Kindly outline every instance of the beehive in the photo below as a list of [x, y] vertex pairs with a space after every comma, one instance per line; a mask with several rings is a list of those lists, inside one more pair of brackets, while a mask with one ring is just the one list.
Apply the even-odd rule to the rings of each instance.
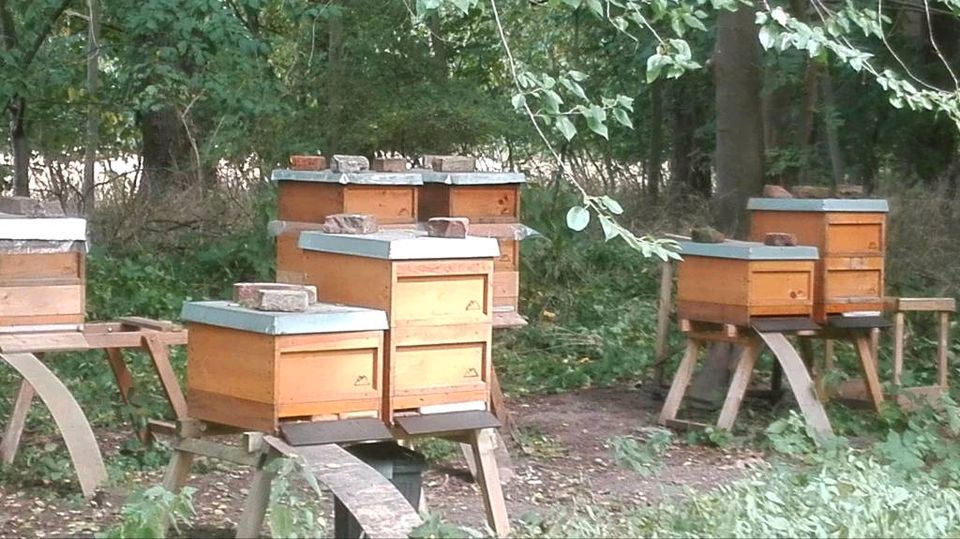
[[419, 203], [420, 219], [425, 220], [434, 217], [466, 217], [473, 223], [519, 223], [520, 196], [519, 187], [526, 182], [523, 174], [502, 172], [463, 172], [457, 173], [425, 171], [422, 175], [423, 185]]
[[302, 171], [281, 169], [272, 171], [272, 179], [279, 185], [278, 204], [278, 218], [284, 221], [322, 223], [328, 215], [343, 213], [369, 214], [375, 216], [381, 224], [411, 224], [417, 222], [418, 192], [423, 183], [421, 174], [413, 172], [395, 173], [373, 172], [342, 173], [329, 171]]
[[493, 238], [429, 238], [420, 230], [389, 230], [369, 235], [335, 235], [309, 231], [301, 233], [300, 246], [304, 251], [306, 283], [316, 285], [321, 299], [385, 310], [390, 324], [385, 351], [387, 382], [386, 415], [403, 410], [421, 410], [426, 407], [459, 403], [488, 403], [491, 362], [493, 267], [499, 251]]
[[282, 420], [305, 419], [317, 420], [372, 416], [379, 417], [383, 399], [383, 345], [387, 321], [384, 311], [321, 303], [312, 305], [306, 312], [281, 313], [252, 310], [227, 301], [186, 302], [181, 315], [189, 330], [187, 377], [189, 416], [211, 422], [273, 433]]
[[30, 218], [17, 215], [0, 214], [0, 331], [9, 332], [40, 330], [77, 330], [83, 326], [85, 315], [85, 278], [86, 220], [77, 218]]
[[818, 247], [821, 257], [816, 266], [815, 281], [815, 318], [819, 321], [825, 320], [827, 315], [861, 311], [880, 311], [883, 306], [884, 284], [884, 259], [886, 235], [886, 215], [889, 210], [886, 200], [858, 199], [777, 199], [755, 198], [748, 202], [751, 218], [751, 239], [760, 242], [767, 232], [788, 232], [796, 235], [800, 244]]
[[752, 242], [728, 241], [716, 244], [681, 242], [683, 260], [678, 266], [677, 317], [687, 320], [744, 326], [749, 325], [751, 318], [778, 316], [813, 316], [814, 269], [818, 254], [815, 247], [774, 247]]
[[[476, 231], [477, 225], [485, 225], [485, 232], [479, 235], [497, 238], [501, 254], [495, 265], [493, 301], [495, 311], [499, 317], [507, 316], [520, 321], [509, 325], [520, 325], [524, 322], [518, 315], [519, 275], [519, 240], [516, 236], [514, 226], [519, 224], [520, 197], [519, 188], [526, 182], [524, 174], [503, 172], [465, 172], [459, 173], [437, 172], [423, 172], [424, 185], [420, 197], [419, 215], [423, 221], [433, 217], [467, 217]], [[499, 229], [492, 223], [506, 225]]]

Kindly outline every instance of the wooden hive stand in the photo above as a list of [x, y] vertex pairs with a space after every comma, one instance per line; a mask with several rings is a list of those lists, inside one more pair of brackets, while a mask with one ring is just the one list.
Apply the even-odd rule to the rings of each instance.
[[[49, 352], [84, 351], [103, 349], [119, 390], [121, 400], [127, 405], [134, 384], [123, 355], [123, 349], [139, 349], [147, 352], [176, 418], [185, 420], [187, 412], [186, 402], [169, 359], [169, 346], [187, 344], [187, 332], [170, 322], [131, 317], [115, 322], [87, 323], [81, 331], [42, 331], [0, 334], [0, 360], [16, 370], [23, 377], [0, 447], [0, 459], [6, 464], [12, 463], [18, 450], [29, 409], [36, 395], [49, 409], [63, 437], [78, 475], [84, 497], [91, 498], [106, 479], [106, 471], [100, 451], [84, 413], [67, 388], [38, 358]], [[146, 443], [154, 432], [170, 432], [172, 424], [151, 420], [137, 435]]]

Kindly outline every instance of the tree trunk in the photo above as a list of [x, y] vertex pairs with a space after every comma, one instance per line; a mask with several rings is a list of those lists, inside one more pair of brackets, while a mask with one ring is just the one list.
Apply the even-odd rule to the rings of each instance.
[[811, 158], [811, 147], [813, 143], [818, 94], [819, 66], [817, 62], [808, 59], [805, 74], [802, 107], [800, 113], [800, 121], [797, 147], [801, 160], [801, 166], [796, 171], [796, 184], [805, 184], [808, 180], [806, 173], [807, 167], [803, 165], [804, 161]]
[[328, 83], [326, 89], [327, 104], [326, 147], [322, 150], [325, 154], [331, 156], [336, 153], [340, 152], [340, 136], [342, 109], [342, 103], [340, 94], [342, 90], [343, 64], [342, 60], [343, 44], [343, 14], [338, 12], [328, 19], [328, 60], [327, 71]]
[[837, 115], [839, 111], [836, 107], [833, 91], [831, 77], [828, 69], [826, 69], [823, 74], [821, 81], [824, 103], [824, 113], [822, 117], [824, 124], [833, 176], [833, 185], [835, 186], [844, 183], [845, 174], [843, 157], [839, 141], [839, 135], [837, 127]]
[[670, 86], [668, 94], [672, 97], [670, 105], [672, 151], [670, 159], [670, 191], [688, 194], [698, 194], [708, 199], [712, 193], [712, 185], [710, 171], [701, 166], [695, 161], [697, 129], [700, 125], [700, 112], [694, 105], [695, 100], [691, 99], [690, 79], [686, 77], [679, 80], [669, 82]]
[[745, 206], [747, 198], [760, 192], [763, 184], [763, 140], [760, 101], [761, 76], [759, 42], [754, 10], [748, 6], [740, 6], [736, 12], [722, 11], [718, 17], [718, 27], [714, 58], [716, 109], [716, 157], [717, 191], [715, 206], [716, 224], [729, 235], [739, 237], [746, 232]]
[[30, 196], [30, 181], [29, 177], [30, 151], [25, 126], [25, 119], [27, 108], [26, 99], [22, 97], [17, 97], [12, 108], [12, 116], [10, 132], [14, 166], [14, 195], [19, 196]]
[[188, 187], [192, 184], [191, 177], [197, 177], [190, 172], [196, 166], [191, 146], [180, 119], [175, 109], [169, 107], [156, 111], [150, 111], [142, 114], [140, 120], [142, 139], [142, 174], [140, 193], [151, 198], [159, 197], [167, 192]]
[[90, 216], [95, 209], [96, 201], [96, 188], [95, 168], [99, 138], [100, 119], [97, 101], [99, 84], [99, 65], [100, 45], [99, 41], [100, 9], [100, 0], [88, 0], [89, 14], [87, 45], [87, 59], [86, 88], [88, 103], [84, 160], [84, 170], [81, 207], [84, 215]]
[[648, 194], [656, 201], [660, 193], [663, 146], [663, 109], [662, 82], [658, 80], [651, 85], [651, 127], [649, 157], [647, 165], [647, 178]]

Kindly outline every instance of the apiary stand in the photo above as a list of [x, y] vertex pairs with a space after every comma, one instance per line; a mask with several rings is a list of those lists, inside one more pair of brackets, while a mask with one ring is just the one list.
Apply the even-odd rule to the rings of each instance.
[[[120, 321], [88, 324], [80, 331], [55, 331], [0, 334], [0, 360], [16, 370], [23, 377], [0, 447], [0, 459], [6, 464], [12, 464], [18, 449], [29, 409], [35, 396], [39, 396], [50, 411], [63, 437], [77, 472], [84, 497], [91, 498], [107, 477], [101, 454], [88, 421], [79, 405], [66, 387], [39, 359], [45, 352], [105, 350], [123, 402], [127, 404], [134, 382], [121, 353], [123, 348], [138, 348], [148, 352], [169, 402], [177, 419], [186, 418], [186, 403], [169, 359], [168, 346], [186, 344], [186, 331], [170, 323], [140, 318], [127, 318]], [[169, 428], [163, 423], [151, 422], [146, 429], [138, 432], [141, 440], [148, 441], [152, 429]]]

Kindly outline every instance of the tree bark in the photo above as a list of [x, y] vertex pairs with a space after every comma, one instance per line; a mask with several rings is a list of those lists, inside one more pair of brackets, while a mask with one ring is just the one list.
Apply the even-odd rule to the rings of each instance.
[[[343, 69], [342, 61], [343, 43], [343, 14], [338, 12], [328, 19], [328, 59], [327, 70], [328, 82], [326, 90], [327, 104], [326, 146], [323, 150], [326, 155], [332, 155], [340, 151], [340, 137], [342, 110], [343, 105], [341, 100]], [[336, 3], [331, 1], [331, 5]]]
[[718, 17], [718, 28], [714, 56], [716, 111], [716, 155], [717, 193], [715, 199], [716, 224], [730, 236], [741, 237], [746, 231], [746, 198], [761, 191], [763, 183], [763, 140], [760, 98], [761, 79], [759, 42], [754, 10], [748, 6], [742, 6], [735, 12], [722, 11]]
[[824, 124], [833, 176], [833, 185], [835, 186], [844, 183], [845, 171], [843, 157], [839, 141], [839, 134], [835, 117], [838, 113], [834, 97], [830, 72], [827, 68], [823, 74], [821, 81], [824, 103], [824, 113], [822, 117]]
[[29, 141], [26, 134], [25, 119], [27, 108], [26, 99], [22, 96], [15, 99], [12, 109], [12, 116], [10, 133], [14, 167], [14, 195], [19, 196], [30, 196], [30, 189], [29, 171], [30, 159]]
[[87, 45], [87, 59], [86, 88], [88, 103], [84, 160], [84, 171], [82, 191], [82, 210], [84, 215], [90, 216], [95, 209], [96, 201], [96, 186], [95, 169], [99, 139], [99, 132], [100, 124], [98, 103], [100, 43], [99, 39], [100, 15], [100, 0], [88, 0], [89, 14]]
[[662, 179], [661, 168], [663, 157], [663, 106], [662, 81], [658, 80], [651, 85], [651, 116], [649, 157], [647, 164], [647, 181], [648, 193], [655, 201], [659, 196]]
[[192, 184], [191, 178], [197, 177], [190, 171], [196, 167], [191, 146], [178, 113], [171, 106], [157, 111], [149, 111], [141, 115], [140, 122], [142, 141], [142, 175], [140, 189], [142, 195], [152, 198], [158, 197], [167, 192], [188, 187]]
[[[800, 122], [798, 130], [798, 138], [797, 147], [801, 161], [810, 158], [810, 150], [813, 143], [818, 96], [818, 85], [820, 67], [816, 61], [808, 60], [805, 72], [803, 98], [800, 114]], [[806, 171], [808, 167], [801, 165], [796, 171], [796, 184], [803, 184], [807, 182]]]
[[696, 132], [701, 123], [702, 113], [695, 105], [695, 101], [690, 97], [693, 93], [690, 88], [691, 80], [686, 77], [670, 82], [669, 94], [671, 98], [670, 107], [670, 115], [672, 150], [670, 160], [670, 191], [686, 194], [698, 194], [708, 199], [712, 193], [711, 170], [700, 165], [695, 159], [697, 149]]

